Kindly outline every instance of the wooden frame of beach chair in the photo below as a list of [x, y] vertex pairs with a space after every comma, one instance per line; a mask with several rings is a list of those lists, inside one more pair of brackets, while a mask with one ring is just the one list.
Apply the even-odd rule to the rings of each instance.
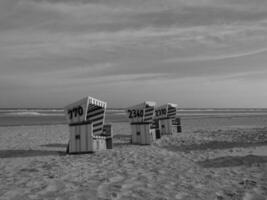
[[[106, 106], [106, 102], [101, 101], [97, 99], [90, 97], [86, 97], [82, 99], [65, 107], [65, 113], [69, 126], [70, 133], [70, 137], [67, 149], [67, 153], [86, 153], [93, 152], [106, 149], [112, 147], [110, 144], [110, 139], [112, 144], [111, 125], [109, 128], [110, 132], [104, 131], [104, 125]], [[109, 145], [107, 145], [107, 141], [109, 141]]]
[[126, 112], [127, 112], [131, 127], [132, 137], [132, 143], [135, 144], [140, 144], [147, 145], [152, 143], [155, 139], [155, 129], [153, 129], [152, 125], [156, 103], [154, 102], [148, 101], [144, 101], [146, 102], [127, 108]]
[[155, 109], [155, 119], [154, 117], [155, 122], [154, 122], [156, 127], [157, 137], [158, 138], [159, 138], [164, 135], [171, 135], [174, 133], [181, 132], [181, 127], [180, 118], [176, 117], [177, 105], [172, 103], [168, 103], [160, 106]]

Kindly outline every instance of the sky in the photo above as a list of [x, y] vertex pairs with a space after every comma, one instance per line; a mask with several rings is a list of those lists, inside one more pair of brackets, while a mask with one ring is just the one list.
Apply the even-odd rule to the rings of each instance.
[[230, 107], [234, 108], [243, 107], [267, 107], [267, 0], [106, 0], [0, 0], [0, 107], [61, 107], [87, 96], [91, 96], [107, 102], [109, 107], [125, 107], [142, 102], [146, 100], [155, 101], [159, 104], [168, 103], [176, 103], [180, 107]]

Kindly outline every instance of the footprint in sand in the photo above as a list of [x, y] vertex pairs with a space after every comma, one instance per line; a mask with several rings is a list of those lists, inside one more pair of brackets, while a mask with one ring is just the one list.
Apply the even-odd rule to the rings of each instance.
[[98, 198], [103, 199], [119, 199], [120, 197], [119, 193], [118, 195], [118, 190], [120, 190], [122, 186], [121, 181], [122, 183], [125, 179], [125, 177], [121, 176], [117, 176], [109, 178], [108, 179], [108, 180], [100, 184], [97, 189], [97, 194]]
[[60, 191], [62, 191], [64, 188], [64, 184], [62, 182], [58, 181], [50, 181], [52, 182], [48, 182], [47, 186], [42, 190], [38, 193], [41, 195], [45, 195], [53, 193]]
[[267, 199], [263, 196], [259, 194], [253, 193], [246, 193], [243, 198], [243, 200], [265, 200]]
[[179, 192], [181, 193], [176, 194], [175, 199], [179, 200], [184, 199], [187, 195], [188, 197], [188, 194], [184, 192]]

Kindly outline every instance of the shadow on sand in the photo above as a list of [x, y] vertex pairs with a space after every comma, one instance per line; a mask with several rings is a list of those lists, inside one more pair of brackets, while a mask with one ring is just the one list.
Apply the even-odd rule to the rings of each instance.
[[167, 150], [176, 151], [180, 151], [185, 152], [194, 151], [209, 150], [222, 149], [239, 148], [254, 147], [267, 145], [267, 141], [251, 143], [237, 142], [216, 141], [211, 141], [203, 144], [192, 144], [188, 145], [172, 146], [167, 146], [163, 147], [169, 149]]
[[[113, 140], [113, 145], [112, 143], [113, 148], [116, 147], [120, 147], [132, 145], [130, 140], [120, 140], [117, 139]], [[65, 149], [67, 148], [67, 144], [57, 143], [49, 143], [51, 144], [39, 145], [43, 147], [54, 148], [65, 148]], [[1, 152], [0, 154], [0, 159], [1, 157]]]
[[28, 157], [45, 156], [56, 155], [63, 156], [61, 155], [66, 155], [66, 152], [64, 151], [58, 151], [40, 150], [0, 150], [0, 158], [17, 158]]
[[59, 147], [66, 148], [67, 146], [67, 144], [57, 143], [51, 143], [49, 144], [41, 145], [39, 146], [48, 147]]
[[243, 165], [251, 166], [251, 165], [263, 163], [267, 163], [267, 156], [248, 155], [246, 156], [229, 156], [212, 159], [210, 159], [198, 162], [197, 163], [201, 166], [205, 168], [214, 168], [231, 167], [235, 167]]

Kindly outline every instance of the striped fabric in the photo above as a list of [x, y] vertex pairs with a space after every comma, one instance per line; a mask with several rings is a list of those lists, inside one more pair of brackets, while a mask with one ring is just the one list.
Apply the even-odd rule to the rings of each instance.
[[88, 106], [86, 120], [91, 122], [93, 127], [93, 135], [97, 135], [102, 134], [103, 130], [104, 119], [105, 117], [106, 103], [93, 98], [89, 97], [88, 102]]
[[167, 118], [175, 118], [176, 114], [176, 107], [172, 106], [173, 105], [168, 105]]
[[156, 107], [147, 105], [146, 106], [144, 110], [144, 122], [152, 122], [153, 120], [155, 108]]
[[86, 120], [87, 120], [92, 122], [93, 130], [93, 135], [101, 134], [103, 129], [104, 119], [105, 112], [105, 108], [95, 105], [92, 104], [88, 106], [87, 116]]

